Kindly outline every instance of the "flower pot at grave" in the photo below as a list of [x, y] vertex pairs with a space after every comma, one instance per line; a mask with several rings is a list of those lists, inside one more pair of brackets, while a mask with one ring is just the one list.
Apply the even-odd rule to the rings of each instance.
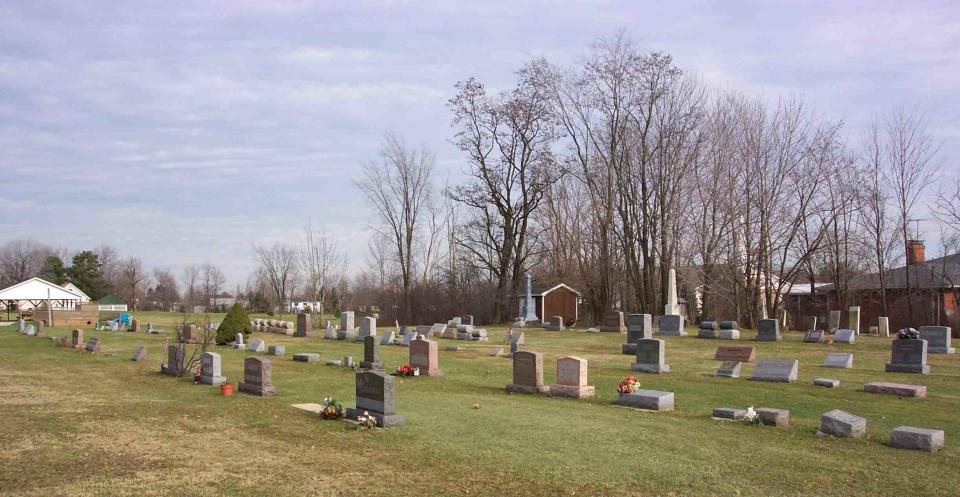
[[229, 383], [225, 383], [220, 385], [221, 394], [224, 396], [232, 396], [234, 392], [234, 386]]
[[825, 338], [824, 341], [825, 344], [831, 344], [833, 343], [833, 339], [831, 338]]

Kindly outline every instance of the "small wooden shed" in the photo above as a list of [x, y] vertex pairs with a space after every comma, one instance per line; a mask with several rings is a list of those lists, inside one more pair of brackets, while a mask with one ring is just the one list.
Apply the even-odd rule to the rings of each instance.
[[[579, 320], [579, 303], [581, 296], [580, 292], [563, 283], [559, 283], [551, 285], [533, 285], [532, 292], [535, 306], [535, 312], [541, 323], [549, 320], [554, 316], [562, 316], [565, 326], [571, 326]], [[522, 311], [523, 297], [521, 294], [519, 302]]]

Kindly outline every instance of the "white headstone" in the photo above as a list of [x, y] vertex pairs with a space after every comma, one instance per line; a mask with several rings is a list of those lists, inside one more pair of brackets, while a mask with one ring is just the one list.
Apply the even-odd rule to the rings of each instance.
[[265, 351], [265, 342], [260, 339], [253, 339], [247, 347], [247, 351], [256, 352], [261, 352]]

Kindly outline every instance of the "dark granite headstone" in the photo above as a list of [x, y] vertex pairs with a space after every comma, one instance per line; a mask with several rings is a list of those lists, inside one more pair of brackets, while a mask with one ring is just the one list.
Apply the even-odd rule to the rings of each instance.
[[626, 318], [627, 336], [627, 343], [622, 345], [622, 354], [636, 355], [636, 343], [642, 339], [649, 339], [653, 338], [652, 316], [648, 314], [628, 314]]
[[364, 360], [360, 362], [359, 367], [365, 369], [382, 369], [383, 365], [380, 358], [379, 344], [375, 335], [368, 335], [363, 338], [364, 344]]
[[364, 371], [356, 373], [356, 408], [347, 408], [346, 417], [354, 421], [358, 416], [369, 414], [377, 420], [378, 426], [385, 427], [401, 425], [405, 423], [405, 417], [401, 414], [395, 412], [395, 393], [394, 378], [379, 371]]
[[665, 341], [656, 339], [641, 339], [637, 344], [636, 362], [630, 364], [631, 370], [655, 374], [666, 373], [670, 372], [670, 366], [665, 363]]
[[782, 340], [779, 327], [779, 322], [775, 319], [760, 319], [758, 323], [756, 341], [778, 341]]
[[903, 340], [900, 339], [892, 341], [892, 349], [891, 362], [886, 364], [885, 369], [886, 372], [903, 372], [923, 374], [928, 374], [931, 368], [927, 365], [928, 347], [928, 342], [922, 339], [910, 340]]

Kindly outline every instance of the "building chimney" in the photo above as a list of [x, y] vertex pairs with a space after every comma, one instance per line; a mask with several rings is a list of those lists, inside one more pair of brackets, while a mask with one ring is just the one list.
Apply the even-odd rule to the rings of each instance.
[[925, 246], [923, 240], [908, 240], [906, 247], [906, 265], [922, 264], [925, 260]]

